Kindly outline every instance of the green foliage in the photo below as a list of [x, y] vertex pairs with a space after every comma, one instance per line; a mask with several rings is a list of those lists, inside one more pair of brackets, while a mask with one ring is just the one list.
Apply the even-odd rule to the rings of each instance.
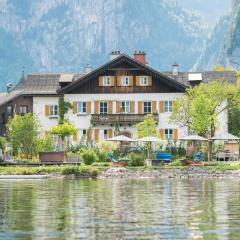
[[149, 136], [156, 136], [158, 135], [157, 130], [157, 123], [154, 119], [152, 114], [149, 114], [145, 116], [143, 122], [138, 123], [136, 126], [136, 127], [138, 130], [138, 138], [141, 138]]
[[84, 164], [89, 165], [90, 165], [94, 162], [98, 161], [98, 157], [96, 153], [97, 152], [92, 149], [86, 149], [82, 152], [81, 156], [84, 162]]
[[72, 108], [72, 104], [69, 102], [65, 102], [65, 101], [63, 96], [61, 96], [60, 98], [59, 96], [58, 102], [59, 110], [58, 108], [59, 122], [60, 125], [64, 123], [65, 119], [65, 115], [68, 111], [68, 110]]
[[45, 138], [47, 139], [37, 139], [36, 142], [36, 154], [37, 154], [42, 151], [54, 151], [55, 149], [55, 147], [53, 139], [49, 137]]
[[68, 137], [72, 135], [77, 133], [77, 128], [73, 125], [67, 122], [63, 122], [65, 123], [52, 127], [51, 130], [50, 129], [49, 133], [57, 136], [61, 138], [61, 139], [65, 139], [63, 138]]
[[30, 114], [26, 114], [22, 116], [18, 115], [14, 115], [14, 117], [8, 121], [7, 126], [8, 134], [8, 138], [13, 148], [13, 153], [18, 154], [20, 154], [19, 153], [27, 158], [31, 157], [36, 151], [38, 136], [39, 138], [40, 130], [39, 132], [40, 126], [38, 120], [35, 116], [35, 115]]
[[116, 148], [116, 144], [112, 143], [114, 142], [106, 141], [100, 141], [98, 144], [98, 146], [99, 150], [106, 154], [107, 154], [114, 151]]
[[134, 166], [132, 167], [139, 166], [144, 166], [144, 161], [145, 163], [146, 155], [142, 152], [138, 152], [140, 153], [130, 153], [129, 156], [128, 154], [126, 158], [130, 160], [127, 162], [127, 166]]
[[91, 166], [100, 167], [109, 167], [111, 163], [109, 162], [104, 162], [98, 161], [100, 162], [95, 162], [91, 164]]
[[6, 146], [6, 139], [4, 137], [0, 137], [0, 149], [4, 149]]
[[183, 164], [181, 160], [178, 159], [174, 161], [170, 163], [169, 162], [169, 166], [173, 166], [171, 167], [176, 166], [183, 166]]
[[214, 64], [213, 71], [219, 72], [218, 71], [222, 72], [220, 71], [226, 71], [227, 69], [221, 65], [217, 64], [215, 66]]

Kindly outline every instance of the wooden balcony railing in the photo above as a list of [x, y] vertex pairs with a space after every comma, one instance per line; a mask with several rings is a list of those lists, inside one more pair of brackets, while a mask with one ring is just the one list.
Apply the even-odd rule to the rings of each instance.
[[[119, 114], [93, 114], [91, 115], [92, 119], [92, 123], [95, 125], [113, 124], [117, 122], [120, 124], [126, 125], [129, 124], [136, 124], [143, 121], [146, 114], [127, 114], [121, 113]], [[156, 113], [154, 113], [153, 116], [156, 122], [157, 121], [158, 123], [159, 119], [158, 116], [160, 115]]]

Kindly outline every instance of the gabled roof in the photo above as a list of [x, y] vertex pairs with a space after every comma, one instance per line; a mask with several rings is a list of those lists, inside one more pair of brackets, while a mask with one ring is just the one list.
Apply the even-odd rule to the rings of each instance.
[[22, 95], [22, 91], [15, 91], [13, 92], [8, 93], [6, 92], [0, 93], [0, 106], [1, 106], [9, 102]]
[[57, 92], [60, 93], [66, 93], [77, 87], [82, 86], [80, 85], [84, 84], [105, 71], [118, 64], [125, 61], [130, 63], [135, 66], [153, 75], [158, 78], [161, 78], [161, 82], [162, 81], [179, 91], [185, 91], [186, 87], [187, 86], [171, 78], [148, 66], [147, 66], [125, 54], [121, 54], [121, 55], [103, 65], [89, 73], [85, 75], [81, 78], [58, 90]]

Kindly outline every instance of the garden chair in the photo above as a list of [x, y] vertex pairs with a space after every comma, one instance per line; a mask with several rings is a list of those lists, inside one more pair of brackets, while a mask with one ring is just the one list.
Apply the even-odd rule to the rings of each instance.
[[121, 167], [125, 165], [127, 161], [126, 159], [122, 159], [118, 160], [113, 156], [113, 153], [110, 153], [109, 152], [108, 157], [111, 161], [111, 163], [112, 161], [111, 166], [116, 167]]

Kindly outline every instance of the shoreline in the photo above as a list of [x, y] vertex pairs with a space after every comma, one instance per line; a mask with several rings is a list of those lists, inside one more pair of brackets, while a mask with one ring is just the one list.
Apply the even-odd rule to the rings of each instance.
[[154, 168], [138, 168], [110, 167], [102, 169], [98, 168], [89, 167], [85, 167], [84, 170], [77, 171], [73, 166], [69, 172], [60, 171], [61, 167], [57, 171], [53, 172], [40, 172], [26, 173], [28, 172], [22, 174], [17, 172], [0, 172], [0, 180], [14, 179], [18, 180], [19, 179], [51, 179], [55, 178], [68, 179], [128, 179], [167, 179], [171, 178], [182, 179], [190, 179], [194, 178], [203, 179], [208, 179], [239, 178], [240, 180], [240, 169], [234, 170], [214, 170], [213, 168], [205, 167], [166, 168], [167, 169], [161, 168], [158, 169]]

